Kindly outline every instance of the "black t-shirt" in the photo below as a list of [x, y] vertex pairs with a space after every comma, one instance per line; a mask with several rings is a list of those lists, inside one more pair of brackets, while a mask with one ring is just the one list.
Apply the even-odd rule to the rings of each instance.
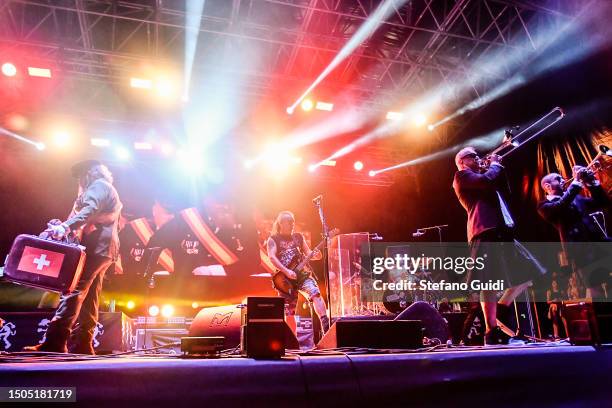
[[277, 249], [276, 254], [277, 259], [286, 267], [297, 257], [298, 260], [302, 255], [302, 251], [304, 239], [301, 233], [294, 233], [291, 235], [286, 235], [278, 234], [270, 236], [274, 240]]

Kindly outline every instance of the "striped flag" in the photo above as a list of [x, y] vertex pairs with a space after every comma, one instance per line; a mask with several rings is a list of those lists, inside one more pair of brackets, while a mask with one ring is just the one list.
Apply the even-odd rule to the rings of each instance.
[[222, 265], [230, 265], [238, 261], [238, 257], [231, 251], [225, 245], [214, 233], [204, 221], [196, 208], [189, 208], [181, 211], [181, 215], [192, 231], [198, 239], [206, 248], [211, 255]]
[[[136, 233], [143, 244], [147, 245], [154, 232], [146, 218], [142, 218], [136, 219], [130, 222], [130, 224]], [[169, 272], [174, 272], [174, 263], [170, 252], [168, 249], [164, 249], [160, 254], [157, 262]]]

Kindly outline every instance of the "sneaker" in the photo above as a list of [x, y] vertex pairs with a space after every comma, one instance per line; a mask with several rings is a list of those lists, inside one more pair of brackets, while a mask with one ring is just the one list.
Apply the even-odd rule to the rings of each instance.
[[67, 353], [67, 349], [66, 346], [60, 347], [62, 346], [57, 346], [45, 343], [43, 343], [33, 346], [26, 346], [21, 349], [25, 352], [46, 352], [63, 353]]
[[510, 337], [508, 345], [524, 345], [530, 342], [530, 339], [519, 331], [515, 336]]
[[497, 326], [486, 332], [485, 337], [485, 346], [507, 345], [509, 341], [510, 337], [503, 332], [499, 326]]

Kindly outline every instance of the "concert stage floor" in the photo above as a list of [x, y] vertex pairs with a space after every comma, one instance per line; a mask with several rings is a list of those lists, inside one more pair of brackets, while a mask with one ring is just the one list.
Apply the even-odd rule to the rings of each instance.
[[6, 362], [0, 365], [1, 386], [77, 387], [77, 402], [100, 406], [162, 406], [173, 407], [186, 405], [211, 406], [283, 406], [292, 408], [314, 406], [467, 406], [476, 407], [521, 406], [555, 407], [609, 406], [612, 397], [609, 376], [612, 365], [612, 347], [594, 347], [561, 345], [536, 345], [508, 348], [473, 348], [390, 354], [343, 354], [290, 356], [278, 361], [261, 361], [243, 358], [205, 359], [182, 359], [174, 357], [124, 356], [65, 362], [38, 362], [33, 359], [18, 363]]

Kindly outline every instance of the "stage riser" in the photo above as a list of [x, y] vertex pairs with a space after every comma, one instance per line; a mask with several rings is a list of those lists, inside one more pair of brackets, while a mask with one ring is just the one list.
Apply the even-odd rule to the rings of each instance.
[[594, 349], [590, 347], [542, 347], [535, 349], [490, 350], [392, 355], [351, 355], [350, 360], [345, 356], [309, 357], [260, 362], [248, 359], [203, 360], [143, 359], [40, 364], [0, 364], [0, 374], [4, 386], [77, 386], [77, 400], [82, 403], [95, 401], [97, 406], [120, 405], [128, 400], [132, 406], [192, 406], [305, 407], [359, 407], [364, 406], [469, 407], [480, 406], [511, 407], [608, 406], [612, 394], [608, 382], [609, 368], [612, 364], [612, 349]]

